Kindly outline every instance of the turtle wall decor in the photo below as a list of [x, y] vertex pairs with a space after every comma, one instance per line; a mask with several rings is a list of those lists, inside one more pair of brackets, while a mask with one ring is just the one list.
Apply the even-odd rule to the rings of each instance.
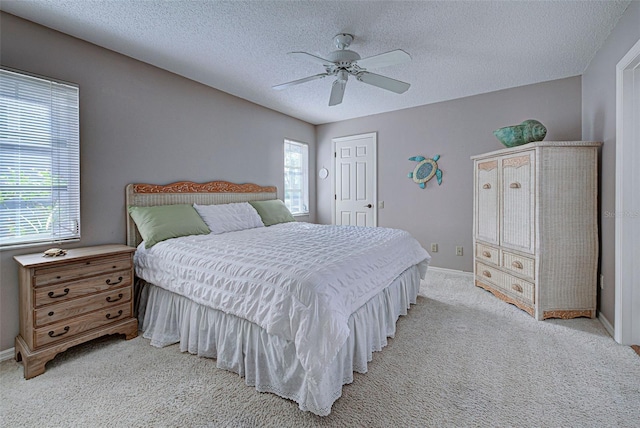
[[435, 176], [439, 186], [442, 182], [442, 172], [439, 168], [437, 162], [440, 158], [440, 155], [436, 155], [432, 158], [426, 158], [423, 156], [414, 156], [409, 158], [410, 161], [416, 161], [418, 163], [412, 172], [409, 172], [408, 177], [410, 178], [423, 189], [426, 187], [426, 183]]

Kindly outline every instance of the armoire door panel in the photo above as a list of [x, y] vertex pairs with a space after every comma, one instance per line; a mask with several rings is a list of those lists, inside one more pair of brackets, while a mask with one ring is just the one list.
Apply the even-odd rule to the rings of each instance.
[[478, 239], [492, 243], [498, 243], [498, 193], [499, 189], [498, 180], [498, 163], [496, 159], [492, 161], [484, 162], [478, 164], [476, 183], [477, 210], [476, 223], [476, 234]]
[[502, 220], [500, 236], [501, 240], [500, 245], [533, 253], [534, 243], [534, 195], [533, 152], [521, 155], [502, 159]]

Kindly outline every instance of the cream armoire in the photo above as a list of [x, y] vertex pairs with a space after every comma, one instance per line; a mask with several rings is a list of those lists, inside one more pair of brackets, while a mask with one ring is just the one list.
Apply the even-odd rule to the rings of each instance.
[[472, 157], [474, 164], [474, 266], [475, 284], [491, 292], [500, 299], [515, 305], [539, 320], [550, 318], [594, 317], [596, 310], [598, 247], [597, 203], [599, 142], [556, 142], [549, 141], [531, 143], [513, 148], [499, 150]]

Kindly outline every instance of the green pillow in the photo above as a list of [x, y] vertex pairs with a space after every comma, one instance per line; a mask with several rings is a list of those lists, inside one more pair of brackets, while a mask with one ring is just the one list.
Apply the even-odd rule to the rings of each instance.
[[211, 232], [192, 205], [181, 204], [173, 205], [152, 206], [148, 207], [130, 206], [128, 209], [129, 213], [136, 224], [139, 232], [145, 242], [145, 247], [150, 248], [157, 243], [167, 239], [190, 235], [207, 234]]
[[283, 202], [278, 199], [273, 200], [261, 201], [248, 201], [256, 210], [260, 216], [265, 226], [268, 226], [280, 223], [291, 222], [295, 221], [295, 220], [291, 213]]

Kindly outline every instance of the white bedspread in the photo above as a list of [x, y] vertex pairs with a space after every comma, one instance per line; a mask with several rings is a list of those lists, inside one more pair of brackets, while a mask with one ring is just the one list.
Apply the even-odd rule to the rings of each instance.
[[247, 319], [263, 328], [269, 333], [294, 342], [300, 363], [312, 379], [316, 379], [333, 359], [349, 335], [348, 319], [351, 314], [393, 281], [398, 275], [411, 266], [420, 265], [422, 279], [431, 256], [407, 232], [396, 229], [317, 225], [308, 223], [294, 222], [216, 235], [198, 235], [166, 240], [146, 250], [141, 243], [135, 255], [136, 274], [146, 281], [188, 298], [200, 304]]

